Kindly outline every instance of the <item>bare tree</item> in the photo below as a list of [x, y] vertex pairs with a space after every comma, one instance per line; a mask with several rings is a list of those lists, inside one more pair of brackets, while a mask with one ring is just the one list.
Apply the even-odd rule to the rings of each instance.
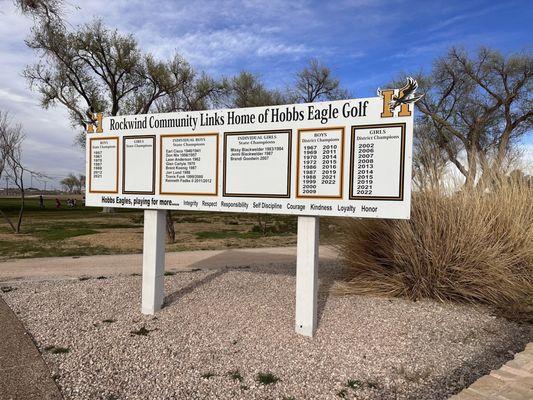
[[421, 90], [426, 94], [417, 104], [425, 120], [433, 125], [436, 135], [435, 139], [450, 160], [465, 178], [465, 185], [472, 188], [479, 177], [481, 184], [487, 183], [484, 175], [502, 174], [506, 159], [512, 152], [513, 144], [532, 127], [533, 119], [533, 101], [530, 95], [532, 89], [533, 59], [530, 54], [516, 54], [505, 57], [496, 51], [484, 48], [479, 50], [476, 57], [470, 57], [465, 51], [452, 48], [446, 56], [438, 60], [431, 75], [418, 77]]
[[15, 233], [20, 233], [23, 217], [25, 201], [24, 172], [30, 172], [22, 165], [22, 145], [24, 138], [21, 124], [13, 124], [7, 112], [0, 110], [0, 178], [6, 177], [15, 183], [19, 191], [20, 199], [20, 205], [17, 220], [13, 221], [4, 211], [0, 210], [0, 213], [6, 222]]
[[306, 103], [320, 101], [326, 101], [344, 99], [350, 97], [349, 92], [341, 87], [339, 79], [332, 76], [331, 70], [316, 59], [311, 59], [306, 67], [296, 74], [296, 80], [292, 92], [295, 102], [302, 102]]

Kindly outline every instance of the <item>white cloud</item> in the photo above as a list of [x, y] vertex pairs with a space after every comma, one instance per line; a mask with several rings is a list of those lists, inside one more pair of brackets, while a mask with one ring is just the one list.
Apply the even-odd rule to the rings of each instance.
[[0, 88], [0, 99], [1, 97], [3, 102], [4, 101], [10, 103], [16, 102], [19, 103], [27, 103], [34, 104], [34, 102], [32, 98], [15, 93], [12, 92], [11, 89], [4, 89]]
[[445, 28], [449, 30], [455, 25], [463, 21], [471, 19], [478, 18], [486, 14], [508, 6], [504, 4], [497, 4], [492, 6], [480, 9], [476, 7], [473, 11], [469, 10], [465, 10], [459, 14], [443, 20], [435, 25], [428, 30], [431, 32], [441, 30]]
[[307, 46], [303, 44], [290, 44], [277, 41], [248, 31], [243, 29], [224, 29], [208, 33], [200, 32], [194, 32], [188, 33], [172, 41], [176, 49], [179, 49], [183, 56], [195, 65], [200, 65], [204, 67], [209, 67], [235, 61], [244, 58], [303, 55], [311, 53], [311, 49]]

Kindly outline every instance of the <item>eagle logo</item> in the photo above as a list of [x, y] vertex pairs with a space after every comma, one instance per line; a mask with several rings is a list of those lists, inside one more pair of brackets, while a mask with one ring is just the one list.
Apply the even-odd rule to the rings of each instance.
[[83, 121], [87, 126], [90, 125], [96, 125], [97, 121], [96, 117], [95, 119], [96, 112], [95, 112], [93, 107], [91, 106], [86, 110], [85, 114], [87, 118], [88, 119]]
[[[389, 108], [392, 113], [395, 109], [403, 104], [411, 104], [417, 102], [424, 95], [415, 95], [418, 85], [417, 81], [411, 77], [407, 77], [407, 84], [398, 90], [398, 95], [393, 95], [392, 99], [389, 103]], [[377, 90], [377, 94], [379, 97], [383, 97], [382, 91], [379, 87]]]

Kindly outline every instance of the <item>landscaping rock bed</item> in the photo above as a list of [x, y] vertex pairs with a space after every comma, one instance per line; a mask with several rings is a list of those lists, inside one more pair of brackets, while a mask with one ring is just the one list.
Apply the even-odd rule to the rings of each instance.
[[45, 282], [14, 282], [9, 285], [17, 289], [0, 294], [23, 321], [42, 353], [66, 399], [445, 399], [506, 361], [533, 338], [532, 325], [514, 323], [495, 316], [488, 309], [463, 305], [360, 296], [338, 297], [328, 294], [333, 274], [339, 267], [332, 264], [320, 267], [322, 288], [320, 296], [319, 325], [314, 339], [303, 337], [294, 333], [295, 269], [293, 265], [179, 272], [165, 277], [166, 307], [155, 316], [143, 316], [140, 312], [141, 277], [137, 276], [122, 276], [105, 279], [66, 280]]

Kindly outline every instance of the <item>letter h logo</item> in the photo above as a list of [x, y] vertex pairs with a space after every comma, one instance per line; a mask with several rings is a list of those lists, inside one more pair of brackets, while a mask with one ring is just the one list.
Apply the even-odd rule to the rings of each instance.
[[[90, 113], [90, 117], [91, 121], [87, 124], [87, 133], [94, 133], [95, 131], [95, 122], [96, 124], [96, 133], [102, 133], [103, 131], [102, 123], [103, 121], [103, 114], [101, 113]], [[96, 119], [94, 118], [96, 115]]]

